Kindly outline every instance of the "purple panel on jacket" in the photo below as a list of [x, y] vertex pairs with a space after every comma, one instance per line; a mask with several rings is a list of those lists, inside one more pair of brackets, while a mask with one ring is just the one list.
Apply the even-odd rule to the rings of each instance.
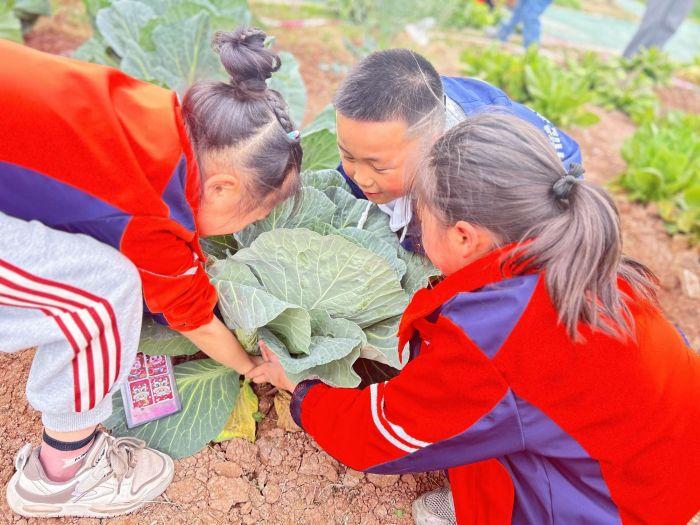
[[368, 472], [383, 474], [388, 474], [439, 470], [499, 456], [521, 450], [523, 446], [515, 401], [510, 389], [493, 409], [472, 425], [468, 430], [453, 437], [433, 444], [401, 458], [370, 468]]
[[457, 324], [478, 347], [490, 358], [494, 357], [515, 327], [528, 304], [537, 284], [539, 276], [534, 274], [513, 278], [489, 285], [472, 292], [460, 293], [445, 304], [441, 310], [441, 314]]
[[510, 472], [515, 486], [515, 503], [513, 515], [513, 524], [574, 524], [609, 525], [622, 523], [603, 478], [599, 463], [595, 460], [569, 435], [542, 411], [525, 400], [515, 396], [518, 413], [522, 424], [526, 451], [499, 458]]
[[397, 474], [445, 469], [496, 457], [508, 470], [515, 486], [515, 499], [512, 523], [518, 525], [558, 525], [563, 524], [612, 525], [621, 523], [618, 512], [611, 498], [597, 461], [589, 457], [583, 448], [540, 410], [516, 396], [509, 390], [502, 400], [486, 415], [464, 432], [446, 440], [432, 444], [399, 459], [369, 468], [367, 472], [382, 474]]
[[195, 231], [195, 224], [192, 209], [186, 197], [186, 182], [187, 180], [186, 157], [182, 155], [162, 195], [164, 202], [168, 205], [171, 217], [184, 227], [191, 231]]
[[100, 241], [118, 249], [125, 228], [131, 217], [112, 205], [72, 186], [41, 173], [12, 163], [0, 161], [0, 211], [14, 217], [28, 221], [36, 220], [52, 228], [72, 233], [84, 233]]

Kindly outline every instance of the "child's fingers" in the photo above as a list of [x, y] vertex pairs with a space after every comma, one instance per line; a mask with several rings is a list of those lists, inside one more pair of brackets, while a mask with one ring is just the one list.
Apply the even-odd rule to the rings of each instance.
[[268, 347], [263, 340], [259, 340], [258, 345], [261, 351], [261, 354], [265, 361], [270, 361], [269, 356], [271, 352]]
[[261, 377], [266, 378], [268, 374], [269, 368], [269, 364], [264, 363], [257, 366], [245, 374], [246, 379], [253, 381]]
[[259, 345], [261, 349], [261, 352], [266, 361], [273, 362], [279, 362], [278, 356], [273, 352], [269, 348], [263, 340], [259, 341]]

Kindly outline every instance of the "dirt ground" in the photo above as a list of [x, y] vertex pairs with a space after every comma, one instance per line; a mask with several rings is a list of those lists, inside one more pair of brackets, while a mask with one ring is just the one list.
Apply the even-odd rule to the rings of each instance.
[[[366, 476], [343, 467], [324, 453], [303, 433], [286, 433], [276, 427], [276, 417], [270, 395], [261, 395], [261, 411], [268, 414], [259, 427], [257, 444], [236, 440], [211, 446], [192, 457], [176, 462], [175, 480], [163, 498], [137, 514], [108, 521], [115, 524], [222, 524], [226, 523], [263, 524], [412, 524], [410, 509], [414, 497], [445, 482], [439, 473], [396, 476]], [[645, 207], [628, 201], [621, 195], [616, 197], [624, 226], [626, 252], [646, 263], [659, 277], [661, 285], [661, 303], [671, 319], [684, 329], [694, 348], [700, 349], [700, 283], [699, 250], [688, 246], [684, 239], [668, 237], [652, 206]], [[27, 351], [12, 355], [0, 354], [0, 368], [4, 371], [0, 389], [0, 487], [13, 475], [13, 455], [27, 439], [37, 444], [41, 427], [38, 414], [27, 405], [23, 389], [34, 352]], [[301, 29], [291, 29], [277, 35], [279, 47], [292, 52], [300, 62], [309, 93], [307, 119], [327, 104], [352, 59], [339, 40], [323, 29], [317, 32], [314, 45], [309, 43], [309, 32]], [[610, 182], [625, 166], [618, 152], [624, 140], [634, 132], [634, 126], [625, 115], [615, 112], [601, 112], [601, 122], [589, 128], [569, 130], [581, 145], [589, 178], [601, 183]], [[85, 28], [75, 21], [75, 12], [67, 8], [50, 20], [43, 20], [27, 38], [29, 45], [54, 53], [67, 54], [86, 37]], [[664, 90], [661, 96], [666, 105], [698, 111], [700, 96], [697, 90], [675, 87]], [[98, 524], [99, 520], [82, 519], [42, 521], [21, 519], [8, 510], [3, 490], [0, 497], [0, 523], [42, 523]], [[451, 74], [458, 73], [454, 51], [447, 52], [445, 44], [437, 42], [426, 53], [440, 68]], [[336, 66], [319, 68], [323, 64]]]

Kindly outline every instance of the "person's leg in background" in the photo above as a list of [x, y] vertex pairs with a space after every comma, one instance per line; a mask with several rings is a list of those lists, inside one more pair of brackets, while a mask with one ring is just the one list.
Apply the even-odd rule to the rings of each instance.
[[662, 48], [678, 29], [692, 8], [694, 0], [649, 0], [638, 29], [624, 50], [623, 55], [627, 58], [631, 58], [641, 48], [657, 47]]
[[552, 2], [552, 0], [528, 0], [527, 5], [522, 14], [523, 30], [523, 43], [526, 50], [533, 45], [538, 46], [540, 42], [541, 30], [541, 25], [540, 18], [546, 9]]
[[501, 24], [496, 34], [501, 41], [506, 42], [514, 31], [522, 19], [523, 12], [529, 0], [519, 0], [513, 10], [509, 19]]
[[[138, 273], [132, 263], [116, 250], [90, 237], [53, 230], [36, 221], [26, 222], [0, 213], [0, 351], [11, 352], [38, 346], [27, 383], [27, 400], [41, 415], [45, 429], [41, 447], [33, 450], [27, 444], [19, 453], [16, 462], [17, 471], [8, 485], [8, 502], [14, 510], [26, 516], [77, 515], [91, 507], [87, 515], [110, 516], [143, 501], [114, 496], [122, 482], [113, 484], [111, 493], [104, 490], [91, 491], [105, 500], [93, 501], [74, 492], [76, 478], [92, 479], [90, 470], [114, 460], [140, 457], [138, 464], [130, 460], [121, 466], [138, 473], [140, 482], [149, 477], [144, 468], [152, 472], [160, 485], [148, 485], [149, 490], [166, 486], [172, 475], [172, 460], [143, 448], [143, 444], [131, 444], [133, 451], [119, 450], [112, 438], [94, 429], [112, 413], [112, 395], [127, 376], [137, 351], [142, 311], [142, 298]], [[135, 499], [146, 499], [133, 486]], [[121, 501], [117, 507], [109, 505], [110, 498]], [[128, 473], [122, 468], [116, 467], [122, 477]]]

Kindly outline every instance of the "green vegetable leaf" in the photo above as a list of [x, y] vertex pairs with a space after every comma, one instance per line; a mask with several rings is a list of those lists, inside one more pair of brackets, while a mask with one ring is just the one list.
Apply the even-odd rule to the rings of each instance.
[[218, 259], [223, 259], [229, 254], [235, 253], [237, 246], [236, 242], [232, 235], [220, 235], [203, 238], [200, 241], [203, 251], [210, 257]]
[[432, 263], [426, 258], [399, 247], [399, 257], [405, 262], [407, 269], [402, 281], [402, 285], [406, 292], [411, 296], [418, 290], [426, 287], [429, 283], [431, 278], [440, 276], [440, 271], [432, 265]]
[[336, 125], [335, 118], [335, 111], [333, 107], [329, 105], [320, 113], [316, 119], [303, 130], [301, 143], [304, 153], [302, 169], [309, 170], [335, 169], [340, 163], [339, 153], [336, 141], [336, 136], [335, 129]]
[[149, 316], [143, 320], [139, 345], [139, 351], [145, 354], [150, 355], [186, 356], [195, 354], [200, 350], [190, 341], [178, 332], [167, 327], [159, 324]]
[[187, 87], [193, 84], [196, 80], [216, 77], [218, 72], [219, 64], [211, 49], [210, 15], [203, 11], [185, 20], [158, 26], [153, 30], [152, 38], [159, 61], [156, 70], [161, 78], [165, 79], [169, 87], [182, 95]]
[[367, 345], [362, 348], [361, 353], [361, 357], [385, 364], [397, 369], [403, 368], [402, 367], [408, 359], [399, 360], [400, 353], [398, 347], [398, 330], [400, 319], [400, 315], [375, 324], [365, 329]]
[[229, 418], [219, 434], [214, 440], [216, 443], [236, 438], [243, 438], [254, 444], [256, 438], [256, 423], [259, 421], [257, 417], [259, 402], [257, 397], [247, 380], [242, 385], [233, 410]]
[[239, 391], [239, 377], [236, 372], [209, 359], [188, 362], [175, 366], [175, 377], [183, 408], [179, 413], [130, 429], [126, 428], [123, 403], [120, 395], [116, 394], [113, 399], [113, 414], [103, 423], [116, 436], [132, 436], [145, 440], [148, 445], [177, 459], [191, 455], [197, 452], [206, 444], [218, 436], [233, 408]]
[[301, 178], [303, 186], [310, 186], [320, 191], [324, 191], [331, 187], [340, 187], [350, 192], [350, 187], [340, 173], [334, 169], [323, 169], [321, 170], [308, 170], [301, 173]]
[[[110, 7], [100, 10], [96, 16], [96, 26], [107, 43], [119, 56], [128, 58], [132, 52], [136, 55], [130, 59], [135, 64], [147, 59], [143, 50], [139, 49], [140, 32], [147, 24], [157, 16], [153, 9], [141, 2], [133, 0], [115, 0]], [[141, 70], [144, 75], [140, 78], [147, 78], [148, 70], [144, 64]], [[135, 70], [139, 70], [140, 66], [135, 66]]]
[[10, 40], [21, 43], [23, 41], [22, 36], [21, 24], [19, 19], [14, 13], [11, 2], [7, 2], [0, 6], [0, 38]]
[[237, 252], [232, 258], [248, 265], [270, 293], [288, 302], [309, 309], [324, 309], [331, 315], [351, 320], [364, 327], [401, 313], [407, 304], [407, 297], [396, 278], [395, 272], [386, 261], [374, 253], [338, 236], [322, 236], [309, 230], [301, 229], [289, 230], [283, 229], [264, 233], [255, 240], [250, 247]]
[[255, 239], [263, 233], [282, 228], [311, 228], [317, 223], [330, 223], [337, 207], [329, 198], [320, 191], [312, 187], [304, 187], [297, 199], [289, 199], [275, 208], [265, 219], [254, 223], [234, 236], [241, 246], [246, 247], [250, 246]]
[[271, 78], [268, 82], [269, 87], [281, 93], [289, 107], [290, 113], [294, 122], [299, 126], [303, 119], [306, 103], [306, 91], [297, 60], [289, 53], [280, 51], [279, 55], [282, 62], [282, 66]]

